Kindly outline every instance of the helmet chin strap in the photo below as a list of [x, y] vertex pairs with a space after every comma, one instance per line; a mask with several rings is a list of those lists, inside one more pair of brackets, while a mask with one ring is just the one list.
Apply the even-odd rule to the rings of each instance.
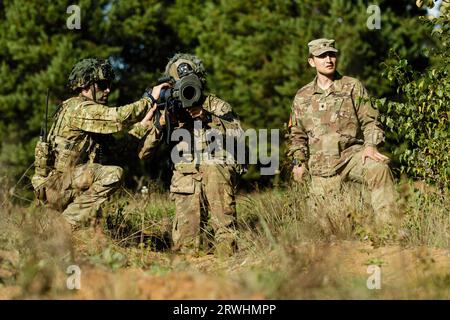
[[95, 82], [93, 82], [92, 86], [93, 100], [94, 102], [98, 102], [96, 100], [96, 95]]

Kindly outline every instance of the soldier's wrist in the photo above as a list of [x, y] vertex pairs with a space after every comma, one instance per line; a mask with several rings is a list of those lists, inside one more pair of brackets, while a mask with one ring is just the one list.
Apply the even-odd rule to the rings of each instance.
[[365, 142], [364, 145], [365, 148], [369, 147], [376, 148], [377, 148], [377, 145], [373, 143], [367, 142]]
[[152, 107], [156, 102], [157, 104], [157, 100], [153, 97], [152, 92], [152, 90], [148, 88], [144, 91], [143, 97], [148, 99], [151, 101]]

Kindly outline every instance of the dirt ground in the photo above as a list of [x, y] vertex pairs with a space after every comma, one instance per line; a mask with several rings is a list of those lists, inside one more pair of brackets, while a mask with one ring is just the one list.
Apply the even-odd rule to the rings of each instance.
[[[93, 263], [85, 259], [89, 252], [82, 242], [76, 245], [76, 255], [82, 269], [80, 290], [68, 290], [65, 286], [67, 274], [61, 269], [52, 274], [50, 289], [44, 290], [46, 286], [43, 282], [26, 286], [21, 285], [21, 281], [11, 284], [0, 284], [0, 299], [28, 298], [35, 299], [179, 299], [260, 299], [272, 298], [270, 291], [258, 283], [254, 270], [271, 270], [275, 273], [283, 273], [281, 262], [277, 261], [277, 252], [274, 252], [273, 263], [268, 263], [270, 256], [261, 259], [240, 253], [225, 261], [220, 261], [212, 255], [197, 257], [186, 256], [164, 252], [147, 252], [137, 249], [123, 249], [126, 255], [137, 255], [137, 259], [142, 263], [141, 267], [127, 265], [113, 268]], [[345, 292], [344, 298], [364, 299], [369, 298], [398, 299], [413, 297], [419, 299], [427, 299], [433, 297], [433, 290], [440, 289], [439, 298], [450, 299], [450, 287], [440, 288], [449, 284], [450, 274], [450, 250], [427, 248], [403, 248], [396, 246], [374, 248], [368, 243], [344, 241], [323, 245], [301, 244], [295, 245], [299, 257], [305, 256], [309, 262], [303, 269], [298, 269], [298, 274], [290, 269], [290, 282], [285, 289], [295, 292], [297, 286], [302, 286], [302, 291], [298, 298], [320, 297], [326, 299], [341, 299], [340, 292]], [[380, 289], [376, 289], [376, 294], [370, 293], [365, 281], [375, 272], [370, 267], [376, 266], [380, 273]], [[311, 296], [304, 293], [309, 288], [317, 288], [317, 282], [322, 289], [320, 294]], [[17, 259], [13, 253], [2, 252], [0, 259]], [[325, 289], [327, 286], [335, 288], [330, 291]]]

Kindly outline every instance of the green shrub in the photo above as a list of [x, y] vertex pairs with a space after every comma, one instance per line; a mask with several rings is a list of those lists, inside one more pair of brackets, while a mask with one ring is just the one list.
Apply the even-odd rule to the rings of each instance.
[[401, 171], [406, 173], [410, 176], [421, 179], [434, 184], [441, 189], [448, 190], [450, 181], [450, 131], [449, 122], [450, 110], [449, 106], [450, 96], [450, 80], [449, 76], [450, 64], [450, 11], [443, 7], [441, 17], [430, 19], [422, 19], [432, 30], [432, 34], [436, 37], [440, 47], [427, 52], [434, 62], [433, 66], [422, 72], [414, 71], [408, 61], [392, 54], [392, 59], [385, 63], [386, 68], [384, 75], [397, 89], [399, 101], [387, 101], [383, 99], [377, 101], [379, 108], [385, 111], [385, 115], [381, 119], [394, 133], [398, 142], [402, 143], [400, 147], [396, 147], [393, 153], [398, 159], [401, 165]]

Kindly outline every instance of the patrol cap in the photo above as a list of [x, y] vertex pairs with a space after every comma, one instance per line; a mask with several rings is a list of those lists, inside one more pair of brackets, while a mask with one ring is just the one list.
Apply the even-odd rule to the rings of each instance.
[[335, 47], [335, 41], [334, 39], [330, 39], [320, 38], [322, 39], [317, 39], [313, 40], [308, 43], [309, 50], [309, 54], [314, 56], [318, 56], [326, 52], [338, 52], [338, 51]]

